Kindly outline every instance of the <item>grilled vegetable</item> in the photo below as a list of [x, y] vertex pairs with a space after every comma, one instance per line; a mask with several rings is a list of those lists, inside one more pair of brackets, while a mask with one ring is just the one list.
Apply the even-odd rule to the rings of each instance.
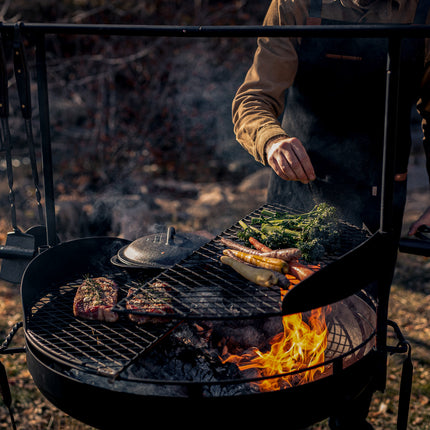
[[281, 273], [288, 273], [288, 263], [283, 260], [275, 258], [265, 257], [258, 255], [254, 255], [235, 250], [224, 250], [224, 255], [226, 255], [226, 251], [230, 251], [236, 257], [243, 261], [259, 267], [267, 269], [274, 270]]
[[260, 255], [262, 253], [261, 252], [255, 249], [250, 248], [235, 241], [224, 238], [220, 238], [220, 241], [225, 245], [232, 249], [250, 254], [256, 255]]
[[328, 251], [337, 247], [340, 231], [340, 224], [336, 214], [336, 209], [325, 203], [318, 204], [310, 212], [299, 214], [293, 214], [286, 212], [279, 212], [263, 209], [258, 217], [252, 218], [250, 224], [241, 221], [240, 224], [243, 230], [238, 232], [238, 237], [243, 240], [251, 243], [251, 237], [257, 240], [272, 249], [281, 248], [295, 247], [300, 249], [304, 259], [308, 261], [314, 261], [319, 259]]
[[[283, 261], [288, 261], [292, 259], [296, 259], [300, 257], [302, 252], [297, 248], [290, 248], [273, 250], [255, 240], [255, 238], [252, 242], [250, 237], [250, 243], [258, 249], [250, 248], [235, 241], [224, 238], [220, 238], [220, 241], [231, 249], [243, 252], [254, 255], [258, 255], [264, 257], [275, 258], [285, 260]], [[257, 242], [260, 244], [258, 246]]]
[[[290, 286], [290, 280], [286, 277], [290, 275], [286, 275], [277, 271], [268, 269], [262, 269], [265, 270], [269, 270], [278, 280], [278, 284], [280, 288], [284, 289], [288, 289]], [[224, 255], [232, 258], [235, 260], [252, 268], [257, 268], [257, 266], [255, 266], [240, 259], [233, 253], [233, 250], [229, 249], [224, 251]], [[291, 278], [293, 278], [292, 275]]]
[[279, 278], [270, 270], [262, 268], [257, 267], [253, 267], [230, 256], [223, 255], [220, 259], [221, 262], [229, 266], [238, 273], [246, 279], [256, 284], [261, 286], [268, 287], [278, 285]]
[[260, 242], [255, 238], [251, 236], [251, 237], [248, 238], [249, 243], [252, 245], [258, 250], [262, 252], [270, 252], [273, 250]]
[[293, 261], [289, 262], [289, 268], [288, 272], [295, 277], [300, 280], [303, 280], [315, 273], [314, 271], [305, 265], [302, 264], [296, 261]]
[[275, 258], [283, 260], [288, 262], [292, 260], [293, 259], [297, 259], [301, 256], [301, 252], [300, 249], [296, 248], [287, 248], [283, 249], [273, 250], [272, 251], [261, 253], [259, 255], [264, 257]]

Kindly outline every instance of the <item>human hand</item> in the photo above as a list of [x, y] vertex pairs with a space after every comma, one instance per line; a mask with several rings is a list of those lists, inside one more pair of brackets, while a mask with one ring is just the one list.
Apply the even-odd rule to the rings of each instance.
[[415, 234], [420, 226], [425, 225], [430, 226], [430, 207], [428, 207], [424, 212], [418, 219], [418, 220], [413, 223], [410, 227], [408, 234], [409, 235], [411, 236]]
[[267, 144], [266, 149], [266, 153], [268, 164], [275, 172], [279, 176], [285, 180], [299, 181], [306, 184], [315, 179], [316, 177], [311, 161], [302, 143], [298, 138], [285, 136], [275, 139]]

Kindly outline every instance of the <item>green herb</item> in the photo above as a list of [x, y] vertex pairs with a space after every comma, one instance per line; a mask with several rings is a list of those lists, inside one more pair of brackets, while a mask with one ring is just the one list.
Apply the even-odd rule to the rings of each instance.
[[104, 284], [101, 283], [89, 277], [86, 277], [85, 280], [85, 287], [84, 285], [85, 290], [84, 290], [87, 296], [89, 301], [91, 301], [93, 305], [101, 305], [103, 302], [104, 296], [105, 298]]

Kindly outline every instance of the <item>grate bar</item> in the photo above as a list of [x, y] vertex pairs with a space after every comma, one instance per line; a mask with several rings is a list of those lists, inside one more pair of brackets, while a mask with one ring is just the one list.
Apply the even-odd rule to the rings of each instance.
[[137, 325], [124, 319], [113, 325], [97, 321], [88, 322], [74, 317], [72, 311], [73, 299], [77, 284], [69, 284], [58, 289], [58, 294], [53, 297], [52, 293], [45, 295], [33, 308], [31, 314], [27, 319], [27, 336], [41, 352], [54, 357], [73, 366], [83, 367], [87, 370], [100, 374], [114, 376], [120, 373], [128, 364], [157, 343], [178, 324], [173, 321], [167, 324], [145, 327]]

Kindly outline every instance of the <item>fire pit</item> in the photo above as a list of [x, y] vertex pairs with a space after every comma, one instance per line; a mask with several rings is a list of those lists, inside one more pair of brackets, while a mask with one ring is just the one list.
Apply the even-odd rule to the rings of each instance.
[[[247, 413], [250, 407], [270, 408], [272, 401], [285, 403], [291, 428], [299, 428], [319, 421], [340, 408], [345, 400], [353, 398], [375, 381], [375, 368], [381, 356], [375, 352], [376, 338], [376, 300], [365, 288], [343, 300], [315, 310], [289, 315], [282, 314], [283, 296], [279, 288], [254, 286], [218, 261], [224, 247], [219, 237], [233, 237], [240, 227], [236, 224], [179, 263], [159, 273], [120, 269], [109, 260], [124, 245], [124, 241], [112, 238], [88, 238], [61, 244], [42, 253], [29, 264], [22, 283], [22, 294], [25, 317], [24, 326], [29, 369], [38, 388], [53, 404], [81, 421], [101, 428], [133, 425], [142, 413], [148, 414], [155, 408], [166, 408], [172, 411], [171, 422], [187, 422], [196, 410], [209, 414], [218, 408], [228, 416], [232, 415], [241, 423], [254, 423], [256, 419]], [[120, 286], [119, 320], [114, 323], [81, 320], [72, 314], [73, 297], [84, 276], [107, 276]], [[129, 288], [138, 291], [148, 289], [155, 282], [170, 286], [166, 289], [172, 308], [162, 322], [138, 324], [130, 320], [130, 314], [143, 313], [126, 309]], [[325, 264], [338, 260], [346, 252], [366, 239], [366, 234], [353, 226], [345, 225], [338, 254], [326, 257]], [[104, 414], [109, 408], [121, 410], [121, 414]], [[316, 405], [311, 412], [306, 408], [309, 403]], [[55, 269], [46, 273], [46, 264]]]
[[[343, 405], [369, 387], [378, 386], [387, 351], [378, 349], [378, 301], [374, 294], [375, 280], [371, 280], [356, 292], [326, 306], [291, 314], [283, 312], [290, 293], [283, 293], [280, 287], [260, 287], [247, 281], [218, 260], [224, 246], [220, 237], [234, 238], [239, 228], [237, 223], [178, 263], [163, 271], [122, 269], [111, 263], [111, 259], [127, 242], [116, 238], [88, 238], [62, 243], [39, 254], [27, 267], [21, 285], [28, 368], [38, 388], [54, 405], [74, 417], [97, 428], [113, 428], [128, 427], [155, 410], [165, 409], [171, 412], [163, 421], [167, 425], [178, 423], [199, 427], [202, 413], [221, 426], [226, 418], [236, 425], [255, 425], [257, 419], [248, 410], [270, 410], [276, 401], [288, 417], [289, 428], [300, 428], [317, 422], [342, 409]], [[120, 300], [115, 309], [120, 318], [114, 323], [84, 320], [73, 316], [73, 300], [77, 287], [86, 277], [105, 276], [115, 281], [120, 288]], [[324, 281], [327, 268], [350, 258], [369, 240], [365, 232], [345, 223], [337, 253], [326, 256], [321, 269], [310, 278]], [[163, 315], [127, 309], [130, 288], [137, 294], [155, 284], [167, 286], [164, 290], [172, 307]], [[130, 319], [130, 315], [157, 317], [157, 323], [138, 324]], [[319, 288], [326, 288], [330, 298], [330, 285], [323, 282]], [[222, 416], [213, 412], [223, 411]], [[254, 216], [261, 208], [248, 216]]]

